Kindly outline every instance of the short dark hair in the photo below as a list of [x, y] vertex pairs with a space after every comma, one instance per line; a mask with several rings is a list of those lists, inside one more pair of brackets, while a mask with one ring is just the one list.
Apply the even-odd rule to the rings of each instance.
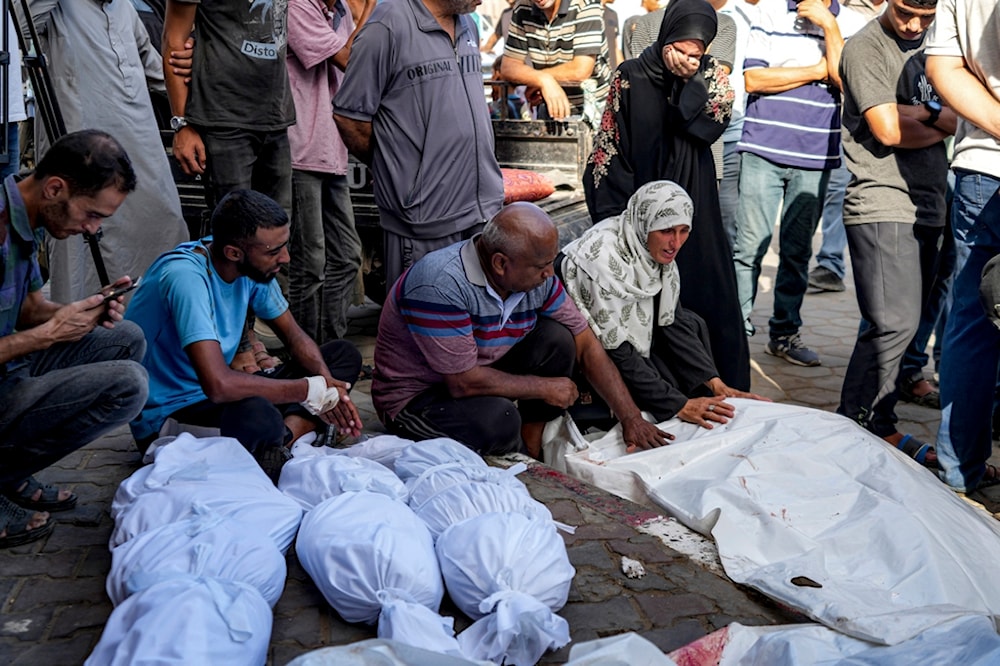
[[255, 191], [243, 189], [229, 192], [215, 208], [211, 217], [212, 240], [221, 246], [234, 245], [242, 247], [242, 243], [254, 238], [258, 228], [271, 229], [289, 224], [288, 215], [280, 205], [268, 196]]
[[61, 178], [68, 183], [71, 194], [75, 196], [93, 196], [105, 188], [113, 186], [123, 193], [129, 193], [135, 190], [137, 183], [136, 175], [131, 161], [122, 145], [108, 133], [99, 130], [89, 129], [67, 134], [53, 144], [38, 163], [33, 176], [39, 180], [52, 176]]
[[903, 4], [922, 9], [931, 9], [936, 8], [939, 0], [903, 0]]

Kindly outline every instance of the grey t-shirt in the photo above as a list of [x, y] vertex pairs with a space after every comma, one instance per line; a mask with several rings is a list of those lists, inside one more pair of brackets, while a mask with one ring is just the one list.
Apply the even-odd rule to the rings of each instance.
[[882, 104], [921, 105], [926, 101], [939, 99], [925, 75], [923, 40], [902, 41], [875, 19], [845, 43], [840, 68], [844, 86], [842, 129], [843, 146], [848, 168], [852, 174], [844, 204], [844, 221], [846, 225], [882, 222], [911, 222], [943, 227], [945, 219], [945, 198], [948, 163], [944, 141], [922, 149], [890, 148], [877, 141], [862, 114], [867, 110]]

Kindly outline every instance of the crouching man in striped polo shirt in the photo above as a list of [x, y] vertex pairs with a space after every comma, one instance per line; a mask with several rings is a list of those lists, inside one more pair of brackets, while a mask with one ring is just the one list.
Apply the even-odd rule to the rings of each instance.
[[627, 446], [644, 449], [661, 446], [673, 438], [644, 420], [611, 360], [554, 273], [553, 264], [558, 252], [558, 235], [552, 220], [534, 204], [516, 203], [501, 210], [473, 239], [428, 254], [405, 272], [390, 290], [380, 320], [376, 346], [372, 398], [381, 419], [393, 433], [415, 440], [448, 436], [485, 455], [524, 450], [539, 458], [542, 427], [577, 400], [578, 388], [570, 378], [578, 362], [583, 374], [621, 421]]
[[866, 21], [860, 14], [839, 6], [836, 0], [762, 0], [756, 7], [744, 63], [745, 88], [748, 95], [742, 137], [737, 147], [742, 156], [734, 254], [738, 291], [748, 333], [754, 332], [749, 319], [756, 293], [762, 260], [769, 246], [776, 218], [780, 217], [780, 259], [774, 289], [774, 309], [769, 324], [768, 353], [804, 367], [821, 364], [818, 355], [804, 345], [799, 336], [801, 306], [808, 283], [808, 266], [812, 251], [812, 238], [820, 218], [831, 170], [840, 165], [840, 79], [838, 70], [844, 34], [854, 34]]

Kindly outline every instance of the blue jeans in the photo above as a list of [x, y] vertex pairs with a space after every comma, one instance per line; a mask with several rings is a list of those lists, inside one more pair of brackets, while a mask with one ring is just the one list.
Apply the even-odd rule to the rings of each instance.
[[19, 483], [29, 476], [47, 467], [104, 434], [132, 420], [145, 404], [148, 393], [148, 377], [140, 362], [145, 353], [146, 343], [141, 329], [130, 321], [121, 321], [111, 330], [99, 326], [77, 342], [58, 343], [47, 349], [32, 353], [7, 366], [13, 366], [0, 379], [0, 488]]
[[774, 291], [774, 311], [769, 323], [771, 339], [796, 334], [802, 325], [800, 309], [807, 286], [809, 261], [812, 253], [812, 238], [818, 223], [830, 173], [822, 170], [809, 170], [780, 166], [751, 153], [743, 153], [740, 175], [740, 203], [737, 215], [737, 240], [733, 250], [739, 298], [748, 333], [753, 330], [749, 320], [755, 298], [762, 260], [771, 242], [775, 221], [780, 211], [779, 262]]
[[952, 222], [957, 258], [953, 275], [952, 304], [945, 330], [940, 377], [942, 416], [937, 442], [937, 450], [944, 482], [957, 490], [974, 491], [985, 472], [985, 464], [992, 452], [991, 416], [1000, 360], [1000, 333], [987, 319], [978, 296], [982, 270], [987, 261], [1000, 252], [1000, 179], [976, 172], [956, 170], [957, 179], [952, 211]]
[[816, 256], [817, 265], [832, 271], [842, 280], [845, 276], [846, 270], [844, 258], [844, 251], [847, 244], [847, 238], [843, 218], [843, 207], [847, 186], [850, 181], [851, 175], [842, 156], [842, 165], [830, 172], [830, 178], [823, 206], [821, 224], [822, 241], [820, 249]]
[[361, 263], [362, 245], [356, 229], [346, 176], [298, 170], [293, 170], [293, 211], [290, 248], [289, 281], [289, 301], [291, 314], [307, 334], [318, 342], [345, 337], [347, 330], [347, 311], [353, 301]]
[[291, 161], [290, 150], [286, 131], [255, 131], [232, 128], [198, 128], [207, 152], [207, 202], [210, 210], [228, 193], [237, 189], [250, 189], [269, 196], [285, 209], [286, 213], [291, 217], [292, 200], [291, 189]]
[[719, 183], [719, 198], [723, 227], [730, 241], [730, 245], [735, 247], [736, 239], [736, 221], [739, 202], [739, 185], [741, 161], [741, 153], [736, 150], [738, 141], [724, 143], [724, 156], [722, 177]]

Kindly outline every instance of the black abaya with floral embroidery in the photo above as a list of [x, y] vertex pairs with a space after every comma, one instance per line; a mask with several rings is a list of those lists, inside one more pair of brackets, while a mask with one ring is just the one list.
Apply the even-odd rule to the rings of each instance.
[[680, 304], [704, 318], [710, 333], [712, 352], [721, 379], [732, 388], [750, 390], [749, 352], [738, 298], [731, 246], [722, 224], [715, 169], [710, 146], [725, 130], [731, 112], [733, 93], [725, 73], [712, 56], [703, 56], [700, 70], [687, 81], [668, 72], [661, 56], [664, 45], [688, 39], [699, 39], [708, 45], [715, 36], [715, 11], [703, 0], [673, 0], [666, 11], [657, 43], [644, 51], [639, 58], [622, 63], [615, 74], [602, 120], [583, 179], [589, 211], [595, 222], [621, 214], [632, 194], [643, 184], [656, 180], [671, 180], [683, 187], [692, 198], [695, 209], [691, 235], [677, 261], [681, 279]]

